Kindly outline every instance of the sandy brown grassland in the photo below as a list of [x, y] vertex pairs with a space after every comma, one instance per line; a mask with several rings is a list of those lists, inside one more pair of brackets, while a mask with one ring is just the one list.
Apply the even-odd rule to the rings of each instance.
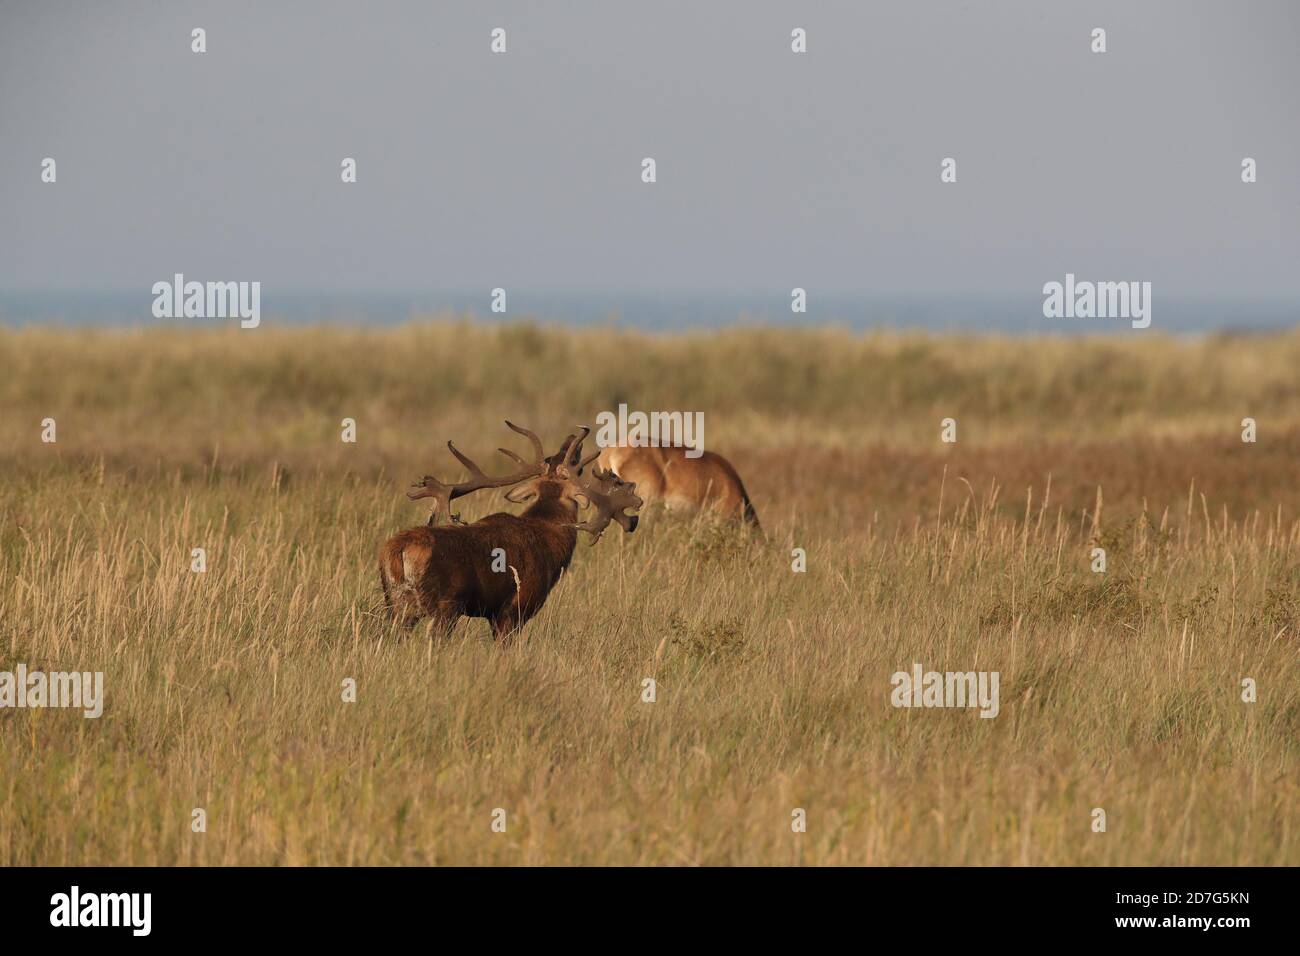
[[[0, 340], [0, 665], [104, 671], [107, 701], [98, 721], [68, 710], [0, 710], [0, 864], [1300, 864], [1300, 334], [1179, 341], [1156, 335], [1064, 341], [761, 330], [668, 336], [431, 321], [388, 330], [6, 331]], [[402, 493], [418, 474], [456, 475], [445, 441], [500, 469], [506, 416], [539, 430], [549, 442], [623, 400], [635, 408], [704, 411], [707, 446], [730, 457], [745, 478], [768, 538], [650, 514], [632, 536], [612, 528], [595, 548], [581, 542], [571, 569], [513, 648], [495, 647], [483, 621], [462, 621], [449, 641], [396, 633], [381, 616], [375, 554], [384, 537], [427, 516]], [[1001, 714], [891, 708], [890, 675], [917, 662], [933, 670], [999, 670]], [[493, 492], [465, 499], [467, 519], [509, 506]], [[958, 419], [957, 445], [939, 443], [940, 418]], [[1240, 442], [1244, 416], [1258, 419], [1259, 442]], [[341, 418], [357, 419], [357, 443], [340, 442]], [[1088, 569], [1095, 545], [1108, 550], [1106, 574]], [[807, 549], [807, 573], [791, 572], [793, 547]], [[57, 443], [39, 441], [45, 417], [57, 419]], [[195, 547], [207, 549], [208, 571], [189, 570]], [[192, 809], [207, 810], [207, 832], [191, 832]], [[807, 833], [791, 832], [793, 809], [807, 810]], [[1245, 677], [1258, 682], [1258, 702], [1241, 701]], [[641, 702], [644, 678], [657, 680], [657, 702]], [[491, 831], [493, 809], [507, 810], [507, 832]], [[1107, 832], [1091, 832], [1096, 807], [1107, 812]], [[341, 701], [347, 677], [357, 680], [357, 702]]]

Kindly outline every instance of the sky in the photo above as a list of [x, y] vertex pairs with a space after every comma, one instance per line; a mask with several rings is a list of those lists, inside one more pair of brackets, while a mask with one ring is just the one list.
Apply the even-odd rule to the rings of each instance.
[[[1033, 295], [1068, 272], [1099, 281], [1150, 280], [1156, 297], [1298, 301], [1294, 278], [1300, 258], [1300, 5], [1292, 2], [836, 2], [554, 0], [550, 2], [0, 2], [0, 294], [141, 293], [179, 271], [196, 280], [260, 280], [264, 307], [278, 294], [479, 294], [496, 287], [535, 296], [673, 294], [787, 298], [795, 285], [815, 296], [918, 298]], [[1241, 183], [1242, 157], [1256, 159], [1258, 182]], [[357, 183], [340, 182], [343, 158], [357, 159]], [[506, 29], [507, 53], [490, 52], [492, 28]], [[791, 53], [791, 31], [807, 30], [807, 54]], [[207, 53], [191, 53], [192, 28], [206, 29]], [[57, 183], [40, 182], [43, 158], [57, 160]], [[940, 183], [940, 162], [955, 158], [957, 182]], [[1106, 29], [1107, 53], [1091, 52], [1093, 27]], [[642, 183], [642, 158], [655, 158], [657, 183]]]

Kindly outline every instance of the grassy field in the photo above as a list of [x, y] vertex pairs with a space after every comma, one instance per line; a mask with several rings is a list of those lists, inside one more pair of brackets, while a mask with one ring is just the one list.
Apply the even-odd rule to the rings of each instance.
[[[0, 331], [0, 666], [104, 671], [107, 703], [98, 721], [67, 710], [0, 709], [0, 864], [1300, 864], [1300, 333], [1180, 341], [1155, 335], [1083, 340], [968, 338], [762, 330], [656, 337], [617, 331], [421, 322], [390, 330]], [[765, 526], [766, 540], [651, 513], [632, 536], [613, 529], [594, 548], [581, 541], [571, 570], [513, 648], [495, 647], [483, 621], [463, 621], [449, 641], [396, 633], [380, 615], [375, 550], [386, 536], [427, 516], [401, 493], [417, 474], [454, 475], [445, 440], [499, 469], [507, 416], [540, 431], [548, 443], [622, 401], [634, 408], [704, 411], [707, 444], [738, 466]], [[927, 669], [1000, 672], [1000, 713], [891, 707], [891, 675], [917, 662]], [[495, 492], [466, 500], [467, 518], [509, 506]], [[944, 417], [957, 419], [957, 443], [939, 442]], [[1258, 420], [1258, 442], [1240, 441], [1244, 417]], [[357, 420], [356, 444], [340, 441], [342, 418]], [[1106, 573], [1089, 570], [1095, 546], [1107, 549]], [[42, 419], [56, 419], [57, 442], [41, 442]], [[792, 572], [792, 548], [807, 550], [807, 572]], [[193, 574], [190, 550], [202, 547], [209, 569]], [[1242, 702], [1242, 679], [1258, 683], [1258, 702]], [[657, 701], [641, 702], [643, 679], [656, 679]], [[807, 832], [791, 832], [794, 809], [806, 810]], [[193, 809], [206, 810], [207, 832], [192, 832]], [[341, 700], [344, 679], [357, 681], [356, 703]], [[506, 810], [506, 832], [492, 831], [494, 808]], [[1094, 808], [1106, 811], [1106, 832], [1092, 832]]]

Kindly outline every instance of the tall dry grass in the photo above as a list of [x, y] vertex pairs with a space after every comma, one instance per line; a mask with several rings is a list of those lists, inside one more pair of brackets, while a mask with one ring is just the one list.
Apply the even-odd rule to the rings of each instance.
[[[105, 671], [107, 706], [99, 721], [61, 710], [0, 710], [0, 864], [616, 863], [1293, 864], [1299, 861], [1300, 620], [1299, 335], [1183, 342], [1152, 337], [1072, 342], [765, 331], [658, 337], [619, 332], [418, 323], [388, 332], [327, 329], [198, 334], [27, 331], [0, 333], [0, 665]], [[510, 436], [499, 419], [515, 416], [554, 437], [622, 399], [634, 407], [703, 410], [708, 444], [737, 462], [766, 526], [766, 541], [651, 513], [633, 536], [614, 531], [587, 546], [515, 648], [495, 648], [482, 621], [463, 621], [448, 642], [394, 632], [379, 615], [374, 550], [386, 534], [424, 518], [401, 494], [409, 477], [448, 466], [447, 437], [481, 460]], [[928, 669], [1000, 671], [1001, 714], [891, 708], [890, 675], [916, 661]], [[940, 445], [938, 419], [958, 419], [958, 445]], [[466, 505], [468, 518], [507, 505], [487, 495]], [[1260, 420], [1260, 443], [1240, 443], [1243, 416]], [[341, 417], [358, 420], [358, 444], [339, 442]], [[40, 444], [40, 419], [57, 419], [58, 443]], [[1088, 570], [1094, 546], [1108, 551], [1107, 573]], [[193, 547], [207, 549], [208, 572], [189, 571]], [[792, 548], [807, 549], [808, 572], [791, 572]], [[1241, 702], [1244, 677], [1258, 681], [1258, 703]], [[791, 833], [792, 809], [807, 810], [808, 832]], [[191, 832], [193, 808], [207, 810], [207, 833]], [[1107, 833], [1090, 830], [1095, 807], [1107, 811]], [[340, 700], [347, 677], [359, 684], [356, 704]], [[496, 807], [507, 810], [507, 832], [489, 828]], [[646, 677], [657, 680], [657, 702], [641, 702]]]

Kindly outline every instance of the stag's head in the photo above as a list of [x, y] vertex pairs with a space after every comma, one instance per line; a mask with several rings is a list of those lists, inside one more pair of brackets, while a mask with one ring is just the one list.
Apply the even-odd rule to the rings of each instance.
[[[531, 463], [505, 447], [498, 450], [518, 465], [517, 471], [498, 477], [488, 476], [449, 441], [448, 448], [470, 473], [468, 481], [449, 485], [428, 474], [407, 493], [412, 500], [434, 498], [429, 524], [435, 525], [440, 517], [449, 515], [451, 500], [481, 489], [511, 487], [504, 497], [516, 503], [557, 500], [576, 516], [580, 508], [591, 510], [585, 521], [575, 522], [574, 527], [589, 533], [594, 544], [612, 520], [629, 533], [636, 529], [638, 517], [625, 511], [639, 509], [644, 502], [635, 493], [635, 485], [593, 466], [599, 450], [583, 458], [582, 446], [590, 430], [584, 426], [579, 433], [569, 435], [555, 454], [545, 456], [541, 441], [535, 433], [506, 421], [507, 427], [529, 439], [533, 452]], [[459, 521], [459, 515], [450, 515], [452, 521]]]

